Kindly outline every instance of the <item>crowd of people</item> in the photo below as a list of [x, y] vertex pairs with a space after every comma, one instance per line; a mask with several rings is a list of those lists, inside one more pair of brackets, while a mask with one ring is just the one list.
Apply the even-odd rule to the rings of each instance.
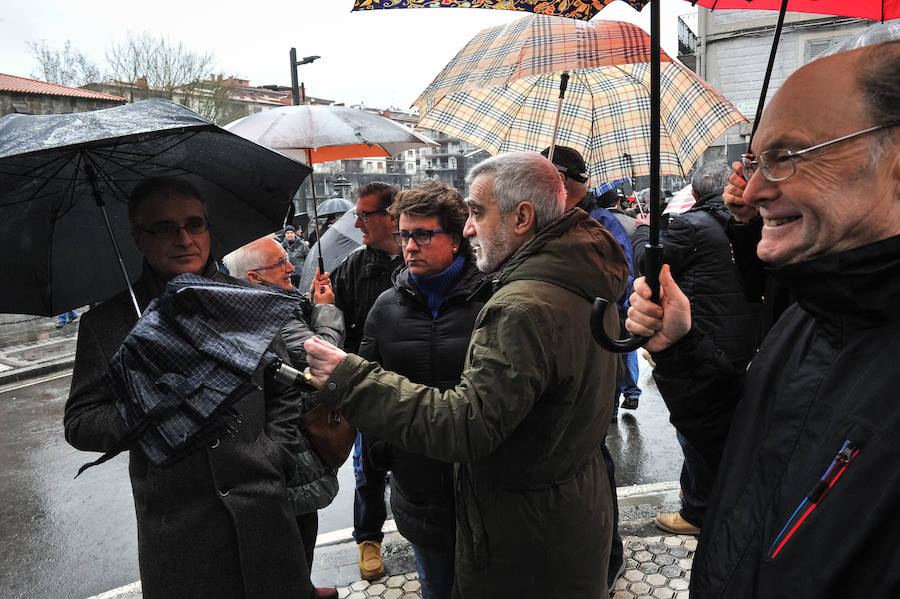
[[[310, 389], [286, 385], [261, 366], [236, 401], [234, 428], [165, 468], [153, 465], [136, 444], [129, 447], [144, 597], [337, 597], [336, 589], [315, 588], [310, 579], [318, 523], [317, 514], [337, 493], [336, 472], [319, 455], [300, 417], [322, 403], [360, 429], [352, 455], [355, 476], [354, 527], [361, 577], [372, 581], [386, 574], [381, 553], [387, 483], [398, 531], [411, 542], [424, 598], [604, 597], [625, 568], [617, 521], [615, 466], [604, 441], [618, 409], [638, 409], [637, 354], [616, 355], [600, 348], [587, 325], [594, 297], [616, 301], [602, 323], [610, 338], [628, 332], [645, 336], [654, 375], [683, 449], [681, 510], [655, 519], [666, 532], [700, 535], [691, 577], [691, 597], [891, 597], [900, 583], [899, 554], [893, 543], [900, 478], [892, 472], [900, 414], [891, 399], [900, 380], [883, 358], [900, 352], [900, 321], [892, 305], [900, 299], [900, 43], [889, 42], [816, 60], [787, 78], [764, 112], [751, 148], [739, 164], [701, 164], [692, 177], [694, 205], [665, 228], [658, 303], [643, 276], [648, 219], [627, 215], [614, 193], [595, 198], [587, 193], [587, 165], [572, 148], [501, 154], [479, 163], [468, 173], [469, 198], [434, 180], [404, 191], [380, 182], [359, 187], [355, 215], [364, 242], [331, 273], [317, 273], [309, 290], [297, 290], [292, 276], [310, 249], [292, 227], [224, 255], [221, 269], [210, 252], [209, 210], [198, 191], [182, 179], [148, 179], [135, 189], [128, 204], [133, 240], [145, 263], [134, 293], [143, 310], [174, 277], [189, 273], [231, 285], [250, 286], [297, 299], [297, 305], [268, 350], [307, 375]], [[109, 452], [128, 434], [103, 375], [138, 316], [124, 292], [83, 314], [65, 425], [66, 440], [81, 450]]]

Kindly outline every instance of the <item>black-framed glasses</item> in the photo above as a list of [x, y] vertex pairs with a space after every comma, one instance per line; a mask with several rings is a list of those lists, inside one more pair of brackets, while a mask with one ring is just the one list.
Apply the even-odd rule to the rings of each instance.
[[411, 239], [420, 247], [428, 246], [431, 242], [432, 238], [434, 234], [443, 234], [447, 232], [442, 229], [429, 230], [425, 229], [415, 229], [412, 231], [402, 230], [392, 233], [394, 241], [401, 247], [406, 247]]
[[194, 218], [188, 218], [183, 225], [179, 225], [173, 221], [163, 221], [154, 223], [146, 227], [139, 225], [135, 225], [137, 229], [157, 237], [164, 239], [174, 239], [178, 237], [182, 228], [190, 235], [194, 236], [202, 234], [208, 231], [208, 220], [205, 218], [196, 217]]
[[834, 139], [797, 151], [792, 151], [781, 147], [763, 151], [757, 154], [743, 154], [741, 158], [742, 168], [747, 182], [758, 169], [766, 179], [773, 182], [778, 182], [788, 179], [796, 173], [796, 160], [804, 157], [809, 153], [851, 139], [873, 132], [898, 125], [900, 122], [892, 122], [875, 126]]
[[271, 269], [276, 268], [284, 268], [288, 261], [287, 257], [283, 257], [275, 262], [270, 264], [250, 269], [247, 271], [258, 271]]
[[385, 209], [378, 210], [368, 211], [354, 210], [353, 212], [355, 217], [364, 223], [368, 221], [369, 217], [376, 214], [386, 214], [389, 212]]

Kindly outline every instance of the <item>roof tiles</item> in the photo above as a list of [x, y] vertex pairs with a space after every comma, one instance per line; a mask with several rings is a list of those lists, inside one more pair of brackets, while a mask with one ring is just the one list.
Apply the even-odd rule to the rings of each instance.
[[19, 93], [73, 97], [125, 102], [126, 98], [79, 88], [70, 87], [7, 74], [0, 73], [0, 91]]

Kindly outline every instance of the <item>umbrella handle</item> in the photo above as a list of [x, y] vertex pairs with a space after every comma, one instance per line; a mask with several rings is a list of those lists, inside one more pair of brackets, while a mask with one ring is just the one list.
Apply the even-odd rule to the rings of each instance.
[[[647, 341], [648, 337], [633, 335], [621, 340], [610, 339], [603, 326], [604, 314], [610, 303], [607, 299], [596, 297], [593, 304], [590, 317], [590, 327], [595, 341], [605, 350], [616, 353], [627, 353], [635, 350]], [[653, 245], [647, 244], [644, 258], [646, 266], [646, 279], [652, 293], [651, 298], [654, 303], [659, 303], [659, 275], [662, 252], [662, 245]]]

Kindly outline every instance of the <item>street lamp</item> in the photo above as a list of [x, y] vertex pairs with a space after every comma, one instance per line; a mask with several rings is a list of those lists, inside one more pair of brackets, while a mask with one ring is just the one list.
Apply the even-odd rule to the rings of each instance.
[[[292, 104], [297, 105], [301, 104], [299, 90], [297, 68], [298, 66], [311, 63], [320, 58], [320, 56], [307, 56], [298, 62], [296, 48], [291, 48], [290, 53], [290, 62], [292, 86]], [[305, 104], [305, 88], [304, 90], [303, 99]]]

